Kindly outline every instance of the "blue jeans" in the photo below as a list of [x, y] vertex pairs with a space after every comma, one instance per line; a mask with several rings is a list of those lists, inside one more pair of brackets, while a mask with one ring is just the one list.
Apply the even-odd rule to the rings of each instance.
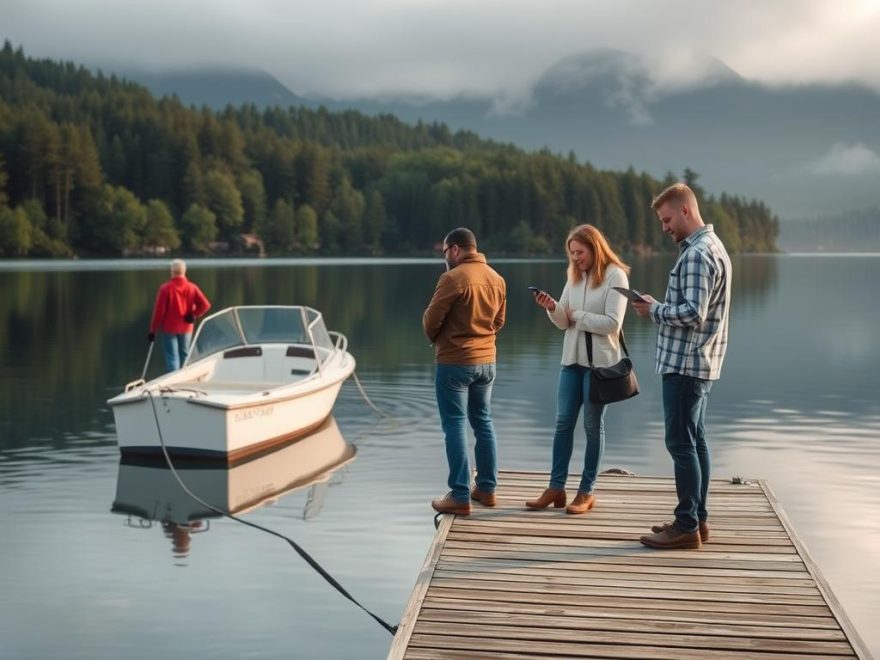
[[172, 334], [161, 333], [165, 358], [166, 370], [168, 372], [174, 371], [180, 368], [185, 361], [189, 353], [192, 333]]
[[568, 474], [569, 464], [573, 450], [573, 437], [581, 407], [584, 407], [584, 424], [586, 439], [584, 466], [578, 492], [592, 493], [598, 471], [598, 467], [604, 450], [605, 435], [604, 426], [605, 405], [591, 403], [589, 399], [590, 368], [576, 364], [561, 367], [557, 396], [557, 415], [553, 446], [550, 488], [564, 489]]
[[469, 421], [475, 437], [476, 487], [485, 493], [494, 493], [497, 481], [496, 437], [490, 409], [491, 392], [496, 373], [494, 362], [480, 365], [450, 365], [440, 364], [436, 365], [435, 390], [442, 429], [445, 435], [446, 454], [449, 467], [448, 485], [454, 500], [461, 502], [469, 502], [470, 480], [465, 421]]
[[662, 379], [662, 390], [665, 419], [665, 441], [667, 449], [673, 460], [677, 495], [679, 502], [675, 510], [675, 520], [678, 527], [687, 532], [697, 531], [699, 522], [708, 520], [706, 505], [708, 493], [711, 467], [708, 446], [706, 442], [704, 423], [708, 396], [713, 381], [677, 374], [663, 374]]

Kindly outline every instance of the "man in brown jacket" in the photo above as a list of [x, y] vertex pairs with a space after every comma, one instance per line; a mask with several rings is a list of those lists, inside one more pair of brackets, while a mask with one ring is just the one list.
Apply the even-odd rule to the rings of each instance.
[[[458, 228], [448, 233], [442, 245], [447, 271], [440, 276], [433, 297], [423, 316], [423, 328], [426, 336], [434, 344], [436, 363], [435, 388], [449, 467], [449, 493], [443, 498], [431, 501], [433, 508], [439, 512], [469, 515], [471, 498], [487, 506], [494, 506], [497, 476], [496, 438], [490, 410], [491, 393], [494, 380], [496, 355], [495, 336], [504, 324], [506, 307], [506, 285], [504, 279], [487, 264], [485, 256], [477, 251], [476, 237], [468, 228]], [[475, 438], [476, 485], [471, 491], [465, 424], [466, 419], [470, 422]]]

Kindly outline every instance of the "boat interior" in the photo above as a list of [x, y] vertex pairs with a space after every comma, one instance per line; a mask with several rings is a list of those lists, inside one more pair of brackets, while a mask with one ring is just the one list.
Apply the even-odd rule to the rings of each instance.
[[236, 347], [217, 354], [216, 358], [200, 363], [197, 369], [192, 371], [185, 369], [180, 372], [184, 379], [176, 382], [176, 386], [192, 386], [204, 391], [252, 393], [284, 386], [307, 379], [318, 373], [318, 361], [312, 346], [280, 344], [262, 344], [264, 345]]

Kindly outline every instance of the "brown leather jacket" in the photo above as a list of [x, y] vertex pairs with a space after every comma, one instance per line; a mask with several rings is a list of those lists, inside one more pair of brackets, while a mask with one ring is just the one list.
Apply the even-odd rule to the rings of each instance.
[[481, 252], [465, 253], [459, 264], [441, 275], [430, 303], [423, 316], [423, 327], [425, 335], [435, 346], [435, 360], [440, 364], [470, 365], [494, 363], [496, 358], [495, 335], [505, 324], [506, 304], [506, 284], [503, 278], [487, 264], [486, 258]]

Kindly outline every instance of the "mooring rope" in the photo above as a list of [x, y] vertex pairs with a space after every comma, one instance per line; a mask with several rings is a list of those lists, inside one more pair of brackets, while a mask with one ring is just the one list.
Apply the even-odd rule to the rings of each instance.
[[365, 402], [382, 417], [394, 420], [393, 416], [379, 409], [368, 397], [357, 375], [356, 371], [352, 371], [352, 377]]
[[314, 559], [305, 550], [289, 537], [263, 526], [247, 521], [214, 506], [206, 502], [189, 490], [179, 475], [174, 466], [167, 450], [161, 430], [159, 419], [152, 391], [146, 388], [145, 390], [150, 400], [162, 451], [167, 464], [176, 480], [186, 493], [201, 505], [220, 515], [285, 540], [301, 557], [333, 587], [345, 597], [370, 616], [392, 635], [396, 633], [398, 626], [392, 626], [365, 607], [357, 600]]

